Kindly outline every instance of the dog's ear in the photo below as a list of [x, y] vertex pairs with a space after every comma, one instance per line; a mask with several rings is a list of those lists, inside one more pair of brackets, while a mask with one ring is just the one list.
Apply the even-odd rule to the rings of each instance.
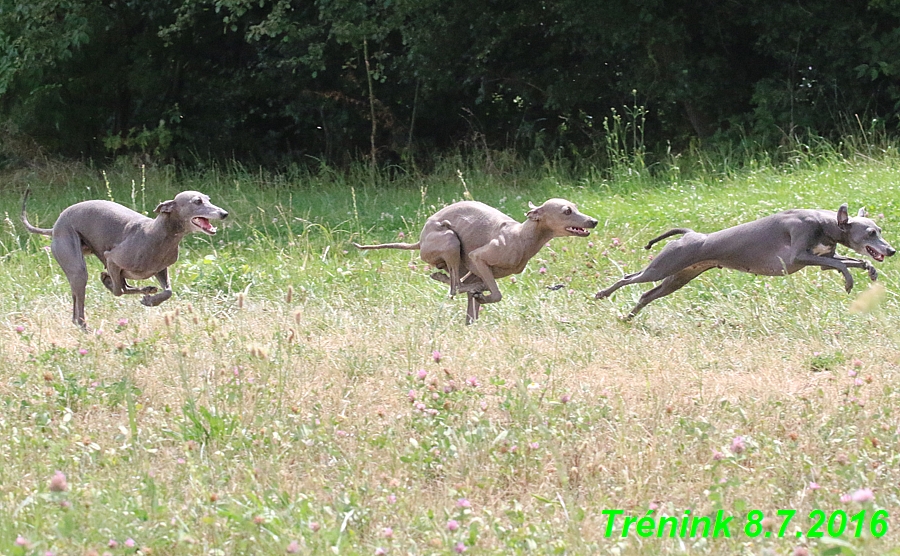
[[847, 212], [847, 203], [844, 203], [838, 210], [838, 225], [842, 230], [846, 229], [850, 227], [850, 216]]
[[537, 221], [542, 217], [543, 211], [543, 207], [536, 207], [533, 203], [529, 201], [530, 210], [526, 213], [526, 217], [531, 220]]
[[176, 202], [173, 200], [169, 200], [161, 203], [157, 206], [154, 212], [157, 213], [169, 213], [173, 212], [176, 206]]
[[861, 207], [858, 212], [857, 217], [868, 217], [868, 213], [865, 207]]

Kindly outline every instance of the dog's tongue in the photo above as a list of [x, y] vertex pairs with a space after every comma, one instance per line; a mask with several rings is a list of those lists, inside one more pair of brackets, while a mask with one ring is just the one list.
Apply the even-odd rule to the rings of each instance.
[[875, 260], [879, 262], [883, 262], [885, 256], [881, 253], [867, 246], [867, 251], [870, 256]]
[[214, 233], [215, 229], [210, 223], [208, 219], [201, 217], [197, 217], [194, 219], [194, 223], [205, 231]]

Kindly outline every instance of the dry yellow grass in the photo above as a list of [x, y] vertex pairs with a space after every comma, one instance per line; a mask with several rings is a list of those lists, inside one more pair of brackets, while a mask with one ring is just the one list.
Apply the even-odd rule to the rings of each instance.
[[[463, 302], [443, 302], [430, 291], [378, 304], [362, 298], [310, 296], [290, 303], [258, 297], [180, 300], [151, 311], [121, 300], [103, 300], [90, 311], [103, 333], [83, 335], [55, 307], [60, 298], [42, 298], [20, 319], [26, 331], [4, 330], [2, 397], [29, 404], [0, 418], [0, 433], [28, 434], [34, 413], [47, 412], [47, 421], [29, 442], [12, 435], [0, 495], [11, 514], [23, 491], [39, 491], [54, 468], [65, 467], [71, 486], [72, 511], [97, 517], [142, 505], [148, 479], [161, 494], [156, 518], [140, 524], [126, 519], [108, 536], [138, 536], [157, 553], [198, 554], [216, 547], [229, 553], [297, 541], [312, 553], [341, 542], [343, 552], [367, 554], [381, 546], [415, 554], [447, 551], [470, 538], [447, 530], [446, 521], [458, 517], [476, 530], [473, 554], [524, 550], [533, 541], [541, 553], [564, 546], [577, 553], [618, 548], [626, 553], [679, 552], [679, 540], [605, 536], [607, 508], [642, 517], [650, 507], [671, 515], [710, 513], [720, 508], [741, 520], [739, 509], [798, 509], [797, 527], [808, 531], [810, 510], [854, 509], [838, 499], [858, 488], [872, 488], [879, 507], [890, 508], [897, 493], [897, 396], [892, 387], [898, 377], [897, 338], [885, 311], [841, 320], [829, 338], [796, 338], [797, 328], [819, 326], [795, 314], [788, 324], [769, 314], [750, 324], [734, 316], [743, 309], [718, 298], [728, 313], [718, 320], [697, 319], [661, 306], [632, 325], [604, 315], [609, 307], [565, 291], [537, 302], [513, 294], [506, 305], [490, 306], [477, 326], [461, 326]], [[745, 543], [780, 553], [820, 541], [797, 540], [792, 526], [786, 539], [751, 539], [739, 527], [732, 526], [732, 540], [683, 539], [698, 552], [735, 552]], [[877, 553], [897, 540], [893, 529], [879, 541], [848, 538], [859, 552]], [[844, 359], [815, 373], [810, 360], [838, 351]], [[112, 403], [117, 383], [135, 387], [131, 418], [127, 398]], [[430, 417], [409, 401], [410, 389], [437, 412]], [[217, 433], [212, 419], [190, 412], [203, 407], [227, 421]], [[35, 445], [50, 450], [40, 465], [32, 467]], [[64, 373], [69, 385], [67, 409], [58, 401]], [[732, 455], [730, 445], [740, 435], [747, 451]], [[472, 504], [460, 517], [454, 503], [462, 497]], [[442, 393], [452, 380], [457, 391]]]

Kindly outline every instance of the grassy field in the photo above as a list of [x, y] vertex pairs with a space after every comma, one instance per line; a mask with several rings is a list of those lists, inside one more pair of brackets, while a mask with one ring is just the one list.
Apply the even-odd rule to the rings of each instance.
[[[867, 207], [890, 241], [900, 248], [900, 157], [889, 152], [879, 157], [810, 159], [777, 168], [758, 164], [737, 172], [624, 174], [611, 181], [590, 170], [575, 178], [551, 165], [525, 173], [445, 169], [430, 177], [367, 185], [365, 178], [330, 173], [268, 175], [233, 169], [182, 175], [168, 168], [122, 169], [105, 175], [68, 165], [19, 172], [4, 179], [0, 202], [6, 213], [0, 244], [0, 555], [89, 554], [224, 555], [255, 554], [900, 554], [900, 412], [899, 266], [895, 258], [879, 265], [881, 292], [857, 271], [854, 293], [846, 295], [840, 273], [808, 269], [783, 279], [711, 270], [676, 294], [651, 304], [633, 322], [620, 321], [647, 285], [623, 287], [610, 300], [594, 301], [594, 292], [647, 263], [646, 240], [675, 225], [710, 231], [790, 208]], [[101, 264], [91, 258], [86, 314], [93, 332], [85, 335], [72, 324], [68, 283], [46, 249], [48, 238], [27, 235], [17, 219], [24, 187], [35, 190], [28, 209], [31, 223], [49, 227], [63, 207], [80, 200], [107, 197], [146, 213], [182, 189], [200, 189], [233, 215], [215, 237], [188, 236], [172, 272], [175, 297], [158, 308], [145, 308], [134, 298], [114, 298], [96, 278]], [[464, 327], [465, 298], [451, 299], [412, 251], [356, 252], [348, 243], [415, 237], [429, 213], [468, 194], [521, 220], [528, 204], [561, 195], [601, 222], [589, 239], [555, 238], [516, 279], [502, 279], [503, 302], [483, 308], [480, 322]], [[658, 525], [687, 516], [728, 519], [728, 539], [712, 530], [659, 535]]]

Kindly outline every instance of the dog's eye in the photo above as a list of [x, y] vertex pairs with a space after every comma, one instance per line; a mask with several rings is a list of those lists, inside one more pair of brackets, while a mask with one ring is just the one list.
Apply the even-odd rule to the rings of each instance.
[[193, 201], [194, 204], [198, 205], [202, 204], [202, 199], [198, 198], [194, 198]]
[[570, 215], [572, 214], [572, 210], [570, 207], [566, 207], [564, 210], [564, 214], [566, 215]]
[[872, 229], [869, 229], [868, 232], [868, 236], [872, 237], [876, 236], [876, 230]]

